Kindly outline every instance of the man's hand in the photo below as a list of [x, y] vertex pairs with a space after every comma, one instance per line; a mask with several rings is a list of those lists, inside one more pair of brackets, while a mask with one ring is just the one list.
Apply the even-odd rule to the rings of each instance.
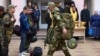
[[63, 28], [63, 33], [64, 35], [67, 34], [67, 29]]
[[15, 18], [11, 18], [11, 21], [14, 22], [17, 20]]

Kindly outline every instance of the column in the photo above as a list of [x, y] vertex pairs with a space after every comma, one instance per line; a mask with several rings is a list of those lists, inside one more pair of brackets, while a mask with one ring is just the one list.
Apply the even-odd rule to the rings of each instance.
[[25, 0], [18, 0], [14, 1], [16, 0], [11, 0], [11, 4], [18, 6], [16, 7], [15, 16], [16, 20], [15, 25], [20, 25], [19, 18], [20, 18], [20, 14], [23, 10], [23, 7], [26, 6], [27, 1]]
[[93, 0], [93, 11], [98, 11], [100, 15], [100, 0]]
[[5, 6], [3, 7], [7, 8], [7, 1], [5, 0], [0, 0], [0, 6]]

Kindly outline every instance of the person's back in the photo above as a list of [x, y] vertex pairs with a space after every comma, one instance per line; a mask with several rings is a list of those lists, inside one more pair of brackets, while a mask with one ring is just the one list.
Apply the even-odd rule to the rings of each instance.
[[100, 14], [99, 16], [97, 10], [96, 12], [95, 10], [94, 15], [92, 15], [90, 21], [90, 25], [93, 31], [93, 37], [95, 37], [95, 39], [100, 38]]
[[100, 27], [100, 15], [92, 15], [90, 21], [92, 27]]

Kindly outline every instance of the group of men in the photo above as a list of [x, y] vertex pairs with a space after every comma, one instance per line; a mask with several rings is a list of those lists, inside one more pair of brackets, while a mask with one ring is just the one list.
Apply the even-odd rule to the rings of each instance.
[[[36, 4], [34, 4], [34, 7], [32, 6], [31, 2], [28, 3], [28, 6], [26, 6], [23, 8], [23, 11], [20, 13], [20, 35], [21, 35], [21, 43], [20, 43], [20, 48], [19, 48], [19, 56], [25, 56], [25, 55], [28, 52], [29, 53], [29, 50], [28, 51], [31, 41], [32, 38], [34, 38], [34, 36], [36, 36], [36, 31], [39, 30], [39, 15], [40, 15], [40, 13], [39, 10]], [[32, 31], [33, 31], [33, 32]], [[31, 34], [32, 33], [32, 34]]]
[[13, 30], [14, 24], [16, 20], [14, 16], [15, 8], [17, 6], [11, 5], [9, 5], [7, 9], [7, 12], [5, 12], [5, 10], [3, 6], [0, 6], [0, 56], [8, 56], [9, 48], [9, 44], [11, 40], [11, 37], [13, 33]]
[[[14, 18], [15, 8], [16, 7], [18, 6], [10, 5], [7, 7], [7, 11], [4, 10], [6, 9], [2, 6], [0, 6], [0, 56], [9, 56], [8, 51], [9, 53], [9, 44], [11, 40], [12, 35], [14, 30], [14, 24], [16, 21], [15, 16]], [[20, 13], [20, 29], [21, 41], [19, 51], [19, 56], [25, 55], [23, 53], [28, 50], [30, 44], [31, 38], [34, 36], [29, 37], [31, 36], [27, 36], [27, 32], [28, 34], [31, 30], [30, 31], [30, 27], [36, 27], [37, 19], [36, 20], [37, 16], [36, 18], [34, 13], [34, 15], [31, 14], [33, 13], [33, 8], [28, 7], [30, 6], [26, 6], [22, 9], [24, 10]], [[33, 20], [32, 16], [35, 18]]]
[[[52, 38], [48, 44], [49, 44], [49, 50], [47, 54], [47, 56], [53, 56], [54, 52], [60, 50], [62, 50], [64, 52], [65, 56], [71, 56], [68, 51], [65, 41], [66, 40], [61, 39], [64, 38], [60, 35], [63, 34], [61, 35], [66, 35], [68, 32], [68, 28], [67, 30], [66, 25], [62, 20], [61, 13], [59, 9], [60, 8], [57, 8], [54, 2], [49, 2], [48, 5], [48, 10], [50, 11], [49, 14], [51, 21], [52, 19], [51, 24], [49, 29], [48, 27], [48, 33], [47, 37], [49, 35], [50, 38], [49, 32], [51, 35], [52, 33], [51, 31], [53, 30], [53, 34], [54, 32], [53, 36], [50, 37]], [[8, 56], [9, 42], [10, 44], [11, 37], [13, 33], [14, 24], [16, 20], [14, 16], [15, 8], [17, 6], [11, 5], [9, 5], [6, 13], [4, 13], [4, 9], [1, 5], [0, 8], [0, 50], [1, 48], [0, 52], [0, 56]], [[32, 8], [31, 8], [27, 6], [26, 5], [23, 9], [23, 10], [20, 14], [20, 25], [21, 41], [19, 51], [19, 56], [25, 56], [25, 51], [27, 51], [29, 47], [30, 43], [30, 39], [28, 39], [32, 37], [28, 37], [27, 34], [29, 31], [30, 33], [30, 27], [33, 27], [34, 23], [35, 24], [33, 19], [32, 18], [31, 13], [33, 12]]]

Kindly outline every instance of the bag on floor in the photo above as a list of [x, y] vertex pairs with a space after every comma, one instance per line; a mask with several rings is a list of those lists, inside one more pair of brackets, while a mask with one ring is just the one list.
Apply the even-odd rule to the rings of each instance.
[[33, 43], [37, 41], [38, 40], [37, 37], [33, 36], [31, 39], [31, 43]]
[[43, 54], [42, 49], [41, 47], [35, 47], [33, 51], [32, 52], [31, 56], [42, 56], [42, 52]]

